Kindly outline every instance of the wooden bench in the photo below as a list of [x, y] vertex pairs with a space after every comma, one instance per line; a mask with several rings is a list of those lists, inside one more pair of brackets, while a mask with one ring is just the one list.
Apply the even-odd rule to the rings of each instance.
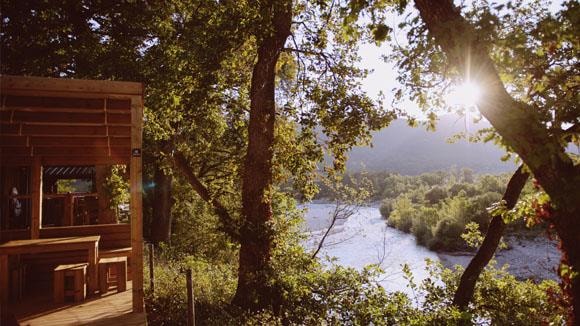
[[[130, 265], [132, 256], [131, 241], [131, 233], [130, 224], [103, 224], [99, 225], [92, 225], [57, 227], [40, 228], [40, 238], [51, 238], [100, 235], [98, 258], [127, 257], [128, 265], [127, 271], [129, 281], [132, 278]], [[21, 255], [22, 262], [28, 264], [30, 268], [40, 272], [31, 275], [31, 281], [40, 282], [50, 282], [50, 275], [55, 266], [62, 264], [72, 264], [80, 262], [86, 262], [88, 258], [86, 252], [82, 251], [70, 251], [66, 252], [58, 252], [35, 254], [25, 254]]]
[[86, 296], [86, 272], [88, 264], [86, 263], [79, 263], [81, 264], [58, 265], [54, 270], [53, 276], [54, 276], [53, 284], [54, 294], [54, 301], [57, 303], [63, 303], [66, 297], [73, 297], [74, 302], [80, 302], [84, 300]]
[[107, 293], [112, 280], [111, 273], [111, 268], [114, 268], [115, 272], [115, 281], [117, 289], [117, 292], [122, 292], [126, 291], [127, 273], [127, 257], [112, 257], [110, 258], [100, 258], [99, 263], [99, 286], [101, 295]]

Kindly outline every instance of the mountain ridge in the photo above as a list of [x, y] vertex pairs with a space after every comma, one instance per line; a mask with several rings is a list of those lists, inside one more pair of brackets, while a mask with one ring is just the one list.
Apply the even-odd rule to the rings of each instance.
[[454, 115], [444, 115], [438, 119], [435, 131], [428, 131], [423, 127], [410, 127], [405, 120], [395, 120], [386, 128], [372, 133], [372, 147], [366, 146], [355, 147], [349, 154], [349, 158], [347, 162], [347, 170], [354, 172], [363, 170], [376, 172], [381, 171], [397, 172], [403, 174], [413, 175], [452, 168], [469, 168], [478, 173], [501, 173], [513, 171], [516, 167], [513, 162], [505, 162], [500, 159], [506, 152], [492, 143], [471, 143], [464, 139], [451, 143], [446, 142], [448, 138], [460, 132], [468, 131], [473, 132], [490, 126], [486, 120], [475, 123], [468, 119]]

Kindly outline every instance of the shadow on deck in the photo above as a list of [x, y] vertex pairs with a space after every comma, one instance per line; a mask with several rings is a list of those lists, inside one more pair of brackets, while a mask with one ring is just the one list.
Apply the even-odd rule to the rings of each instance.
[[127, 291], [120, 293], [113, 291], [104, 296], [98, 296], [87, 298], [83, 303], [75, 303], [55, 304], [51, 295], [45, 295], [35, 294], [17, 303], [13, 304], [8, 308], [18, 321], [20, 325], [44, 325], [48, 326], [53, 325], [89, 325], [93, 326], [110, 325], [119, 325], [128, 326], [147, 325], [145, 313], [132, 313], [132, 303], [131, 284], [129, 281]]

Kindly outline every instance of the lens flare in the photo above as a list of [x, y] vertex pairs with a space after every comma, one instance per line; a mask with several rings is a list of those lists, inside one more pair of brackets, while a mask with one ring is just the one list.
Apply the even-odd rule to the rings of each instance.
[[480, 86], [470, 80], [464, 83], [455, 87], [445, 96], [445, 100], [447, 104], [451, 106], [474, 107], [477, 103], [481, 96], [481, 91]]

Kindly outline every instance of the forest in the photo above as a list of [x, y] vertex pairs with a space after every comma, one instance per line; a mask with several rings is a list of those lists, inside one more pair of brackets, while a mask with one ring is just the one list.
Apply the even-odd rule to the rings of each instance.
[[[144, 83], [143, 178], [144, 236], [155, 249], [154, 267], [155, 289], [145, 288], [148, 324], [155, 325], [185, 325], [187, 307], [184, 270], [192, 269], [196, 323], [202, 325], [579, 325], [580, 319], [580, 158], [567, 148], [579, 142], [580, 122], [579, 62], [580, 6], [576, 1], [549, 3], [539, 0], [480, 1], [456, 2], [449, 0], [242, 0], [135, 1], [65, 0], [61, 1], [2, 1], [1, 74], [10, 75], [133, 81]], [[474, 257], [466, 268], [447, 269], [437, 262], [427, 262], [427, 278], [418, 281], [406, 264], [400, 267], [410, 292], [388, 292], [378, 283], [379, 265], [357, 269], [326, 260], [305, 247], [303, 204], [321, 198], [340, 198], [345, 204], [362, 200], [379, 203], [384, 223], [414, 235], [418, 244], [436, 250], [473, 250]], [[468, 141], [493, 143], [518, 165], [511, 174], [485, 175], [464, 169], [407, 176], [391, 172], [349, 173], [345, 168], [350, 149], [371, 143], [371, 134], [402, 118], [416, 128], [436, 129], [438, 117], [450, 111], [470, 119], [489, 121], [489, 128], [455, 135]], [[563, 257], [557, 265], [558, 280], [520, 280], [495, 264], [493, 257], [505, 233], [528, 232], [557, 241]], [[361, 85], [371, 71], [361, 66], [360, 46], [373, 43], [391, 66], [398, 85], [387, 94], [371, 95]], [[477, 83], [480, 93], [471, 104], [447, 105], [445, 101], [451, 90], [467, 83]], [[116, 199], [127, 195], [117, 170], [107, 183]], [[420, 115], [406, 110], [410, 102]], [[146, 287], [150, 275], [145, 268]]]

